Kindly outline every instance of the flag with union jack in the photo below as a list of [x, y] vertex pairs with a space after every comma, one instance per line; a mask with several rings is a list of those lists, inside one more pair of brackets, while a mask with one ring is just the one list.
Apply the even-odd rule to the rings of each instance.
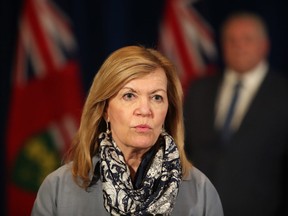
[[61, 160], [78, 127], [83, 103], [83, 93], [79, 67], [76, 58], [76, 42], [73, 36], [69, 20], [59, 8], [50, 0], [24, 0], [23, 10], [19, 22], [19, 30], [15, 60], [12, 73], [12, 84], [7, 133], [6, 159], [7, 163], [7, 215], [30, 215], [37, 191], [44, 178], [51, 172], [60, 166]]
[[217, 55], [216, 48], [213, 37], [213, 32], [209, 25], [196, 10], [190, 5], [196, 1], [191, 0], [166, 0], [164, 14], [160, 27], [159, 49], [172, 61], [178, 70], [184, 91], [185, 92], [190, 82], [202, 76], [213, 73]]

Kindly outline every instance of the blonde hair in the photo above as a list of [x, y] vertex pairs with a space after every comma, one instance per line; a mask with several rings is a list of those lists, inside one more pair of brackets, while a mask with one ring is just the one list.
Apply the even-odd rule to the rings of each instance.
[[140, 46], [127, 46], [112, 53], [106, 60], [96, 74], [85, 103], [81, 118], [80, 126], [68, 155], [67, 161], [73, 161], [72, 169], [72, 173], [76, 182], [82, 187], [87, 188], [91, 180], [89, 175], [93, 168], [92, 159], [98, 152], [99, 148], [98, 137], [100, 133], [106, 130], [106, 123], [104, 117], [106, 106], [109, 99], [118, 93], [119, 90], [127, 83], [134, 79], [142, 77], [154, 71], [158, 68], [162, 68], [165, 72], [168, 80], [167, 92], [169, 104], [168, 110], [165, 121], [165, 130], [174, 138], [179, 151], [183, 175], [186, 176], [191, 165], [186, 156], [184, 150], [184, 130], [182, 105], [183, 101], [183, 96], [182, 87], [179, 80], [178, 75], [174, 67], [169, 60], [157, 51], [153, 49], [147, 48]]

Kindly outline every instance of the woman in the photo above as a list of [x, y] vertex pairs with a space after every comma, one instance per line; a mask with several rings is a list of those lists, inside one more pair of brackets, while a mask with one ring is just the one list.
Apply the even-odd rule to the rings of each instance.
[[108, 57], [95, 77], [85, 104], [79, 129], [69, 153], [67, 163], [52, 173], [45, 179], [40, 188], [31, 215], [156, 215], [211, 215], [219, 216], [223, 215], [220, 199], [215, 189], [208, 179], [198, 170], [190, 164], [185, 155], [184, 150], [182, 106], [182, 89], [176, 72], [172, 64], [157, 51], [138, 46], [129, 46], [118, 50]]

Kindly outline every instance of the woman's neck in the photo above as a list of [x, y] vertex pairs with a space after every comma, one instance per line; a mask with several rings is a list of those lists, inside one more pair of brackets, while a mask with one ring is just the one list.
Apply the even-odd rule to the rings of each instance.
[[144, 151], [142, 150], [138, 151], [134, 151], [127, 153], [127, 152], [125, 153], [123, 152], [125, 160], [126, 163], [130, 171], [130, 174], [133, 181], [135, 176], [135, 175], [140, 164], [142, 160], [143, 156], [147, 151], [147, 150]]
[[127, 161], [126, 162], [128, 167], [130, 171], [130, 175], [132, 179], [133, 181], [136, 174], [138, 168], [141, 162], [141, 160], [139, 159], [131, 159]]
[[120, 149], [123, 154], [125, 162], [127, 165], [130, 171], [130, 175], [133, 181], [138, 169], [138, 168], [140, 165], [147, 152], [156, 146], [158, 146], [159, 145], [154, 145], [148, 148], [138, 148], [125, 145], [119, 145], [118, 143], [118, 148]]

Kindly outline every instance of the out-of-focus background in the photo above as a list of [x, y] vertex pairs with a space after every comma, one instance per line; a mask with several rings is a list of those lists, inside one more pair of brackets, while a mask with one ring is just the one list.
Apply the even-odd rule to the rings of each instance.
[[78, 126], [82, 104], [95, 74], [106, 57], [113, 51], [123, 46], [139, 44], [156, 48], [162, 51], [174, 61], [178, 68], [184, 87], [188, 86], [190, 81], [214, 72], [222, 66], [221, 53], [219, 46], [219, 30], [221, 23], [230, 12], [237, 10], [247, 10], [259, 13], [267, 23], [272, 45], [269, 60], [274, 68], [288, 77], [288, 13], [283, 0], [208, 0], [190, 1], [148, 0], [144, 1], [120, 0], [1, 0], [0, 9], [0, 130], [1, 173], [0, 192], [2, 199], [0, 210], [0, 215], [29, 215], [36, 192], [44, 177], [60, 165], [63, 154], [67, 148]]

